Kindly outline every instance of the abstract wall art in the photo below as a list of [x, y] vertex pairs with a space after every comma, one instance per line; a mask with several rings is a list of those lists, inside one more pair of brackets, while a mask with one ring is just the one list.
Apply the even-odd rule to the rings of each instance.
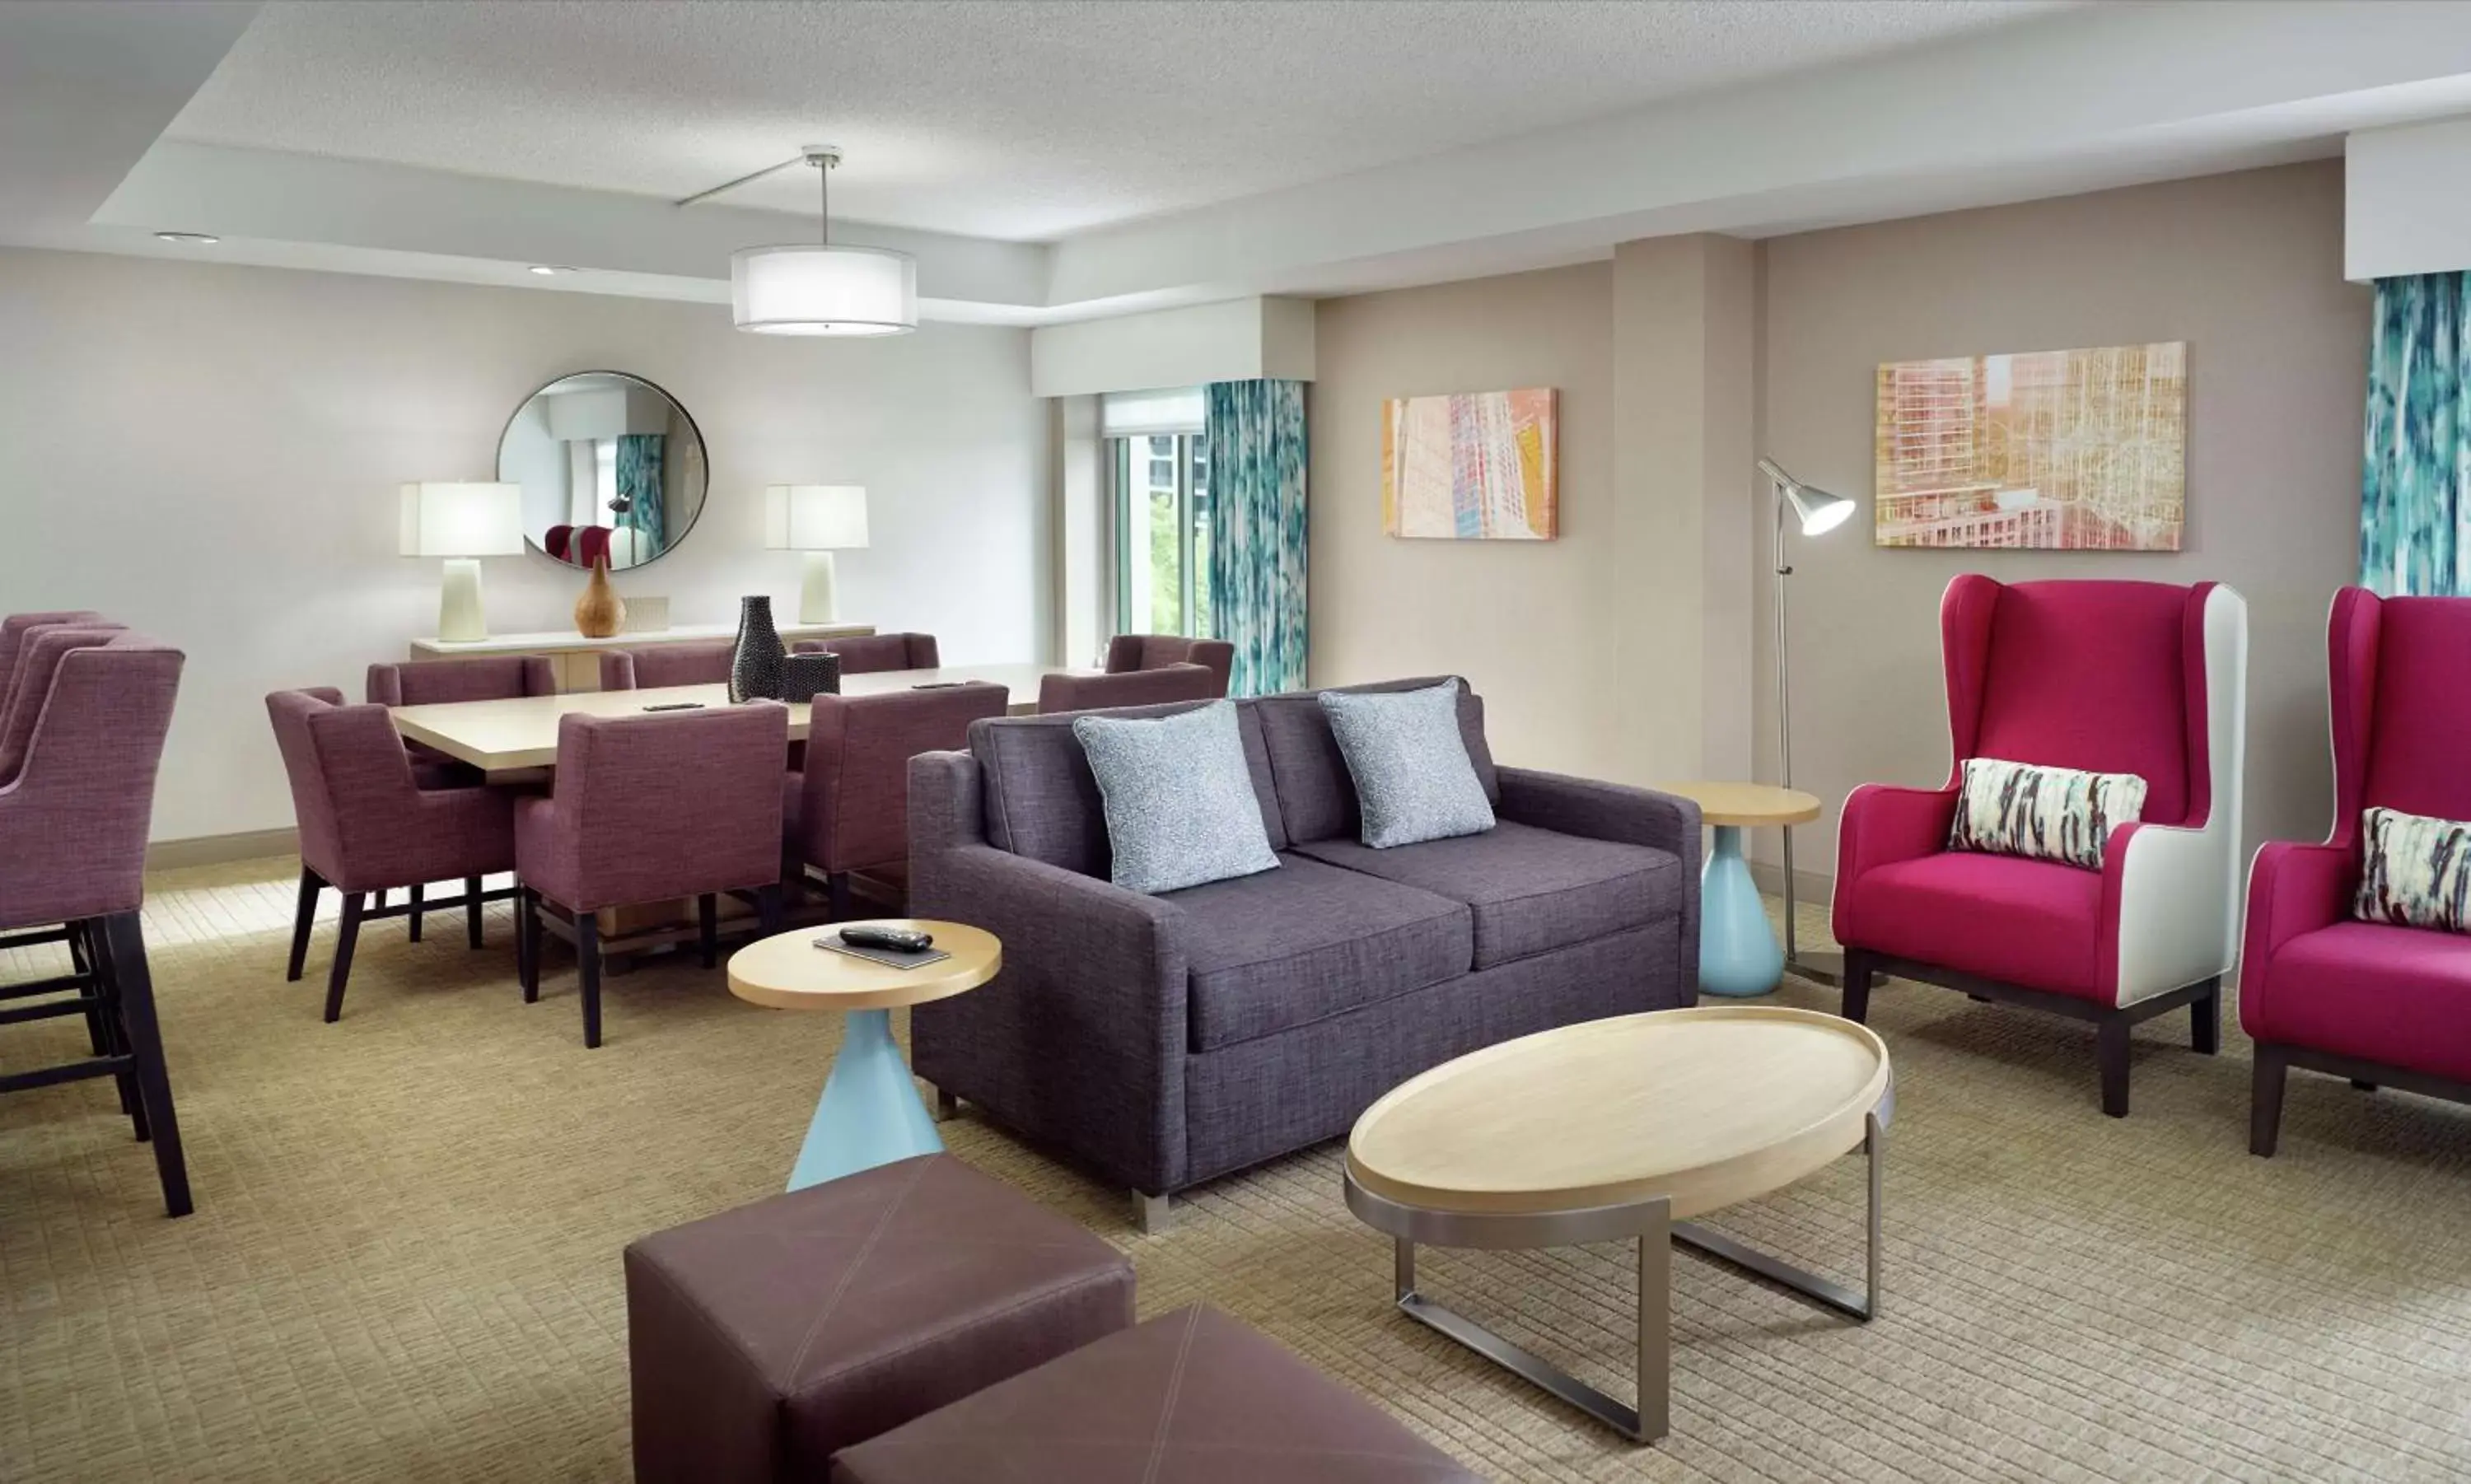
[[2177, 552], [2181, 546], [2185, 508], [2187, 345], [2177, 342], [1881, 364], [1876, 376], [1874, 521], [1877, 546], [1898, 547]]
[[1385, 532], [1399, 537], [1492, 540], [1546, 540], [1558, 535], [1557, 394], [1554, 389], [1523, 389], [1389, 399], [1383, 408], [1382, 493]]

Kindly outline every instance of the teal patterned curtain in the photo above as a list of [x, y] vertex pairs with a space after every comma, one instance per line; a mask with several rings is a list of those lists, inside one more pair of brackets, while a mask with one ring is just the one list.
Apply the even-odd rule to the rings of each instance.
[[2471, 596], [2471, 274], [2448, 272], [2379, 279], [2365, 421], [2360, 558], [2362, 584], [2382, 595]]
[[642, 531], [646, 553], [658, 554], [666, 547], [663, 489], [664, 435], [622, 435], [617, 440], [614, 466], [615, 493], [630, 502], [628, 509], [616, 517], [615, 525]]
[[1210, 633], [1235, 646], [1230, 695], [1253, 695], [1303, 689], [1306, 680], [1306, 439], [1302, 382], [1266, 380], [1211, 384], [1207, 389], [1205, 431], [1211, 460], [1209, 528]]

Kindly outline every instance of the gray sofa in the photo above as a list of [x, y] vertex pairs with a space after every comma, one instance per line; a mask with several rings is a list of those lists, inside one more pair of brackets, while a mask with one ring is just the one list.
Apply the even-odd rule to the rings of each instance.
[[[989, 986], [912, 1012], [913, 1067], [949, 1099], [967, 1098], [998, 1121], [1140, 1195], [1146, 1224], [1164, 1218], [1168, 1193], [1346, 1133], [1366, 1106], [1411, 1074], [1486, 1045], [1567, 1023], [1690, 1003], [1695, 999], [1701, 822], [1696, 805], [1668, 795], [1494, 765], [1484, 741], [1481, 699], [1463, 689], [1461, 731], [1500, 823], [1492, 833], [1377, 851], [1361, 846], [1353, 786], [1313, 693], [1237, 701], [1243, 748], [1279, 870], [1151, 897], [1113, 886], [1100, 794], [1066, 716], [981, 719], [969, 728], [969, 751], [921, 754], [909, 768], [912, 912], [986, 927], [1003, 941], [1003, 970]], [[1352, 689], [1393, 690], [1440, 683], [1431, 677]], [[1189, 704], [1110, 712], [1166, 716]]]

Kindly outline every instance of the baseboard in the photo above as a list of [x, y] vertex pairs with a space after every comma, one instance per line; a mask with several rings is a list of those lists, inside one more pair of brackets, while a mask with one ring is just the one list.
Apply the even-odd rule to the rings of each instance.
[[[1832, 901], [1833, 876], [1797, 869], [1795, 876], [1797, 903], [1802, 905], [1817, 903], [1824, 906]], [[1783, 872], [1780, 866], [1761, 861], [1750, 861], [1749, 865], [1755, 883], [1763, 893], [1781, 896], [1783, 888]]]
[[159, 870], [220, 864], [242, 860], [298, 854], [298, 836], [295, 828], [287, 827], [150, 842], [146, 860], [148, 870]]

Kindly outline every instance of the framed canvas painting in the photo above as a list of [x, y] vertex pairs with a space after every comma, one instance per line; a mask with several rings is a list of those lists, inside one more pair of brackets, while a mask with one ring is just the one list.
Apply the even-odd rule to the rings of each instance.
[[1382, 493], [1385, 532], [1398, 537], [1490, 540], [1545, 540], [1558, 535], [1557, 394], [1554, 389], [1524, 389], [1389, 399], [1383, 408]]
[[2187, 344], [2175, 342], [1883, 364], [1877, 367], [1874, 457], [1875, 544], [1894, 547], [2176, 552], [2181, 547], [2185, 509]]

